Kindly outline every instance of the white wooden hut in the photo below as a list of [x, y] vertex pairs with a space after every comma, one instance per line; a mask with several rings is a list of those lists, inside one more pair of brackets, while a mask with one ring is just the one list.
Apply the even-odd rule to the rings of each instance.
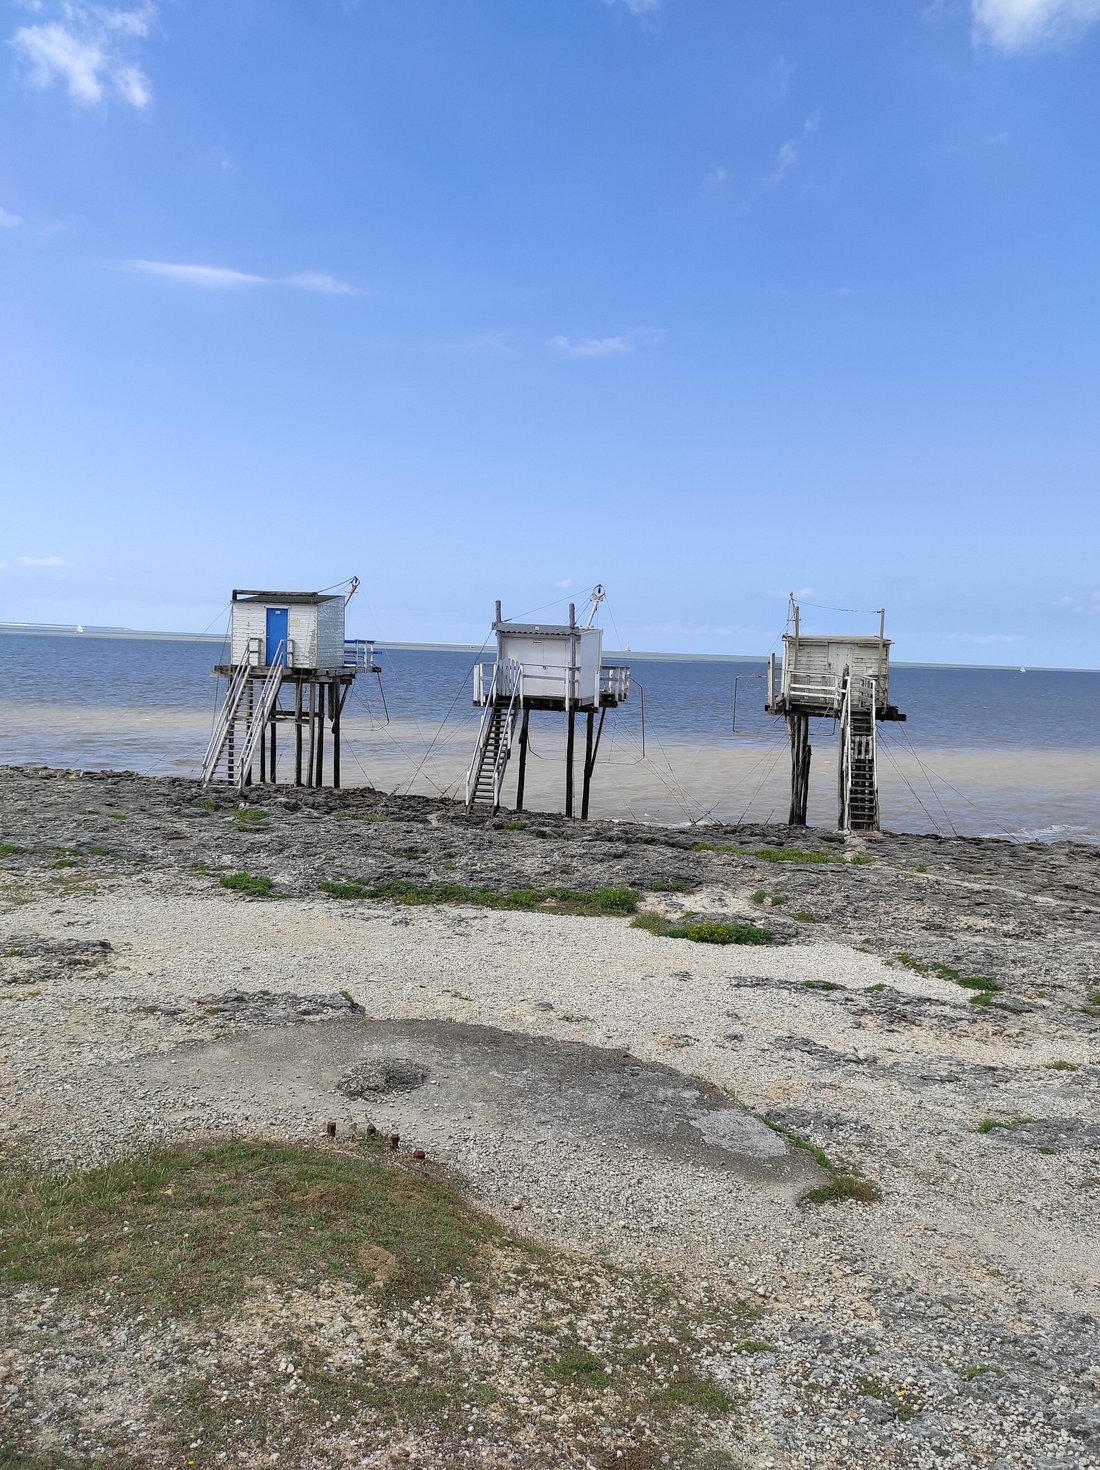
[[594, 615], [605, 594], [601, 586], [594, 590], [587, 623], [578, 624], [572, 603], [567, 624], [528, 623], [503, 620], [499, 600], [493, 625], [497, 646], [495, 662], [475, 665], [473, 703], [484, 710], [475, 753], [466, 777], [466, 808], [483, 801], [496, 811], [500, 804], [502, 784], [514, 740], [518, 735], [519, 759], [515, 810], [523, 809], [529, 718], [532, 711], [560, 712], [566, 715], [566, 815], [573, 816], [575, 720], [579, 712], [586, 717], [581, 816], [588, 816], [591, 779], [607, 709], [617, 707], [629, 694], [630, 672], [627, 666], [602, 662], [602, 630], [594, 624]]
[[235, 589], [231, 596], [231, 665], [269, 667], [277, 663], [298, 670], [335, 670], [343, 667], [345, 660], [345, 600], [344, 596], [309, 592], [264, 591]]

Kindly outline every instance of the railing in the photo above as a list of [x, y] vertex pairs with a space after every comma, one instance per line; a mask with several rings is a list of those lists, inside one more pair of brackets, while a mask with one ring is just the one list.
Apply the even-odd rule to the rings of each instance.
[[345, 667], [374, 670], [374, 663], [375, 645], [374, 640], [357, 639], [346, 639], [344, 643], [343, 663]]
[[[477, 707], [499, 703], [505, 695], [511, 700], [517, 680], [525, 683], [529, 697], [544, 694], [549, 697], [565, 699], [566, 707], [582, 702], [579, 687], [579, 670], [556, 665], [505, 660], [501, 663], [480, 663], [474, 666], [473, 703]], [[600, 665], [598, 691], [601, 698], [606, 695], [620, 702], [628, 698], [630, 687], [630, 667], [623, 665]], [[498, 669], [512, 670], [506, 677], [512, 682], [501, 684]], [[539, 688], [540, 685], [553, 685], [551, 689]]]
[[839, 675], [823, 674], [812, 678], [792, 678], [786, 685], [783, 692], [788, 701], [802, 701], [825, 705], [839, 709], [843, 699], [843, 690]]
[[[509, 736], [517, 702], [522, 704], [524, 671], [523, 665], [518, 660], [503, 660], [496, 663], [475, 665], [474, 678], [474, 703], [484, 706], [473, 760], [465, 775], [465, 804], [469, 810], [475, 795], [483, 765], [492, 722], [498, 706], [498, 697], [508, 696], [507, 721], [507, 732]], [[499, 793], [502, 771], [494, 767], [494, 805], [499, 805]], [[485, 669], [492, 669], [488, 692], [485, 688]], [[505, 728], [502, 723], [502, 745]]]
[[285, 641], [280, 641], [275, 652], [275, 658], [269, 666], [260, 694], [253, 711], [237, 772], [237, 785], [242, 792], [249, 776], [254, 757], [261, 741], [272, 709], [277, 699], [285, 665], [283, 660], [286, 650]]
[[630, 667], [623, 665], [602, 665], [600, 669], [600, 692], [601, 698], [605, 695], [613, 698], [618, 702], [626, 701], [630, 691]]
[[206, 787], [212, 778], [227, 739], [228, 731], [234, 721], [250, 676], [248, 664], [243, 664], [236, 669], [231, 678], [223, 708], [213, 729], [203, 758], [201, 784]]

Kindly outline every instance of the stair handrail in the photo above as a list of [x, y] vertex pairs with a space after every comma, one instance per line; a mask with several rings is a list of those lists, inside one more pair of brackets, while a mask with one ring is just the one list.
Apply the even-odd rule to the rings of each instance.
[[285, 641], [280, 641], [276, 649], [275, 657], [268, 669], [249, 727], [237, 774], [238, 791], [243, 791], [258, 746], [283, 679], [284, 669], [283, 656], [285, 652]]
[[505, 769], [510, 752], [517, 706], [522, 708], [523, 686], [523, 664], [516, 660], [507, 660], [505, 671], [511, 684], [511, 696], [502, 722], [501, 737], [495, 753], [493, 779], [494, 809], [498, 808]]
[[249, 665], [245, 663], [236, 667], [230, 681], [223, 707], [211, 733], [203, 759], [201, 785], [206, 787], [212, 778], [227, 738], [229, 728], [234, 721], [249, 677]]
[[[465, 804], [468, 811], [472, 803], [472, 790], [475, 790], [488, 739], [488, 730], [494, 711], [499, 665], [494, 663], [488, 696], [484, 701], [484, 708], [473, 757], [465, 776]], [[479, 664], [479, 669], [485, 667]]]
[[843, 679], [841, 712], [842, 728], [844, 732], [843, 768], [841, 786], [842, 796], [841, 831], [850, 831], [852, 766], [851, 697], [851, 676], [847, 670]]
[[871, 716], [871, 762], [872, 784], [874, 807], [873, 815], [876, 829], [879, 821], [878, 797], [877, 754], [877, 718], [878, 680], [872, 675], [868, 680], [871, 686], [872, 697]]

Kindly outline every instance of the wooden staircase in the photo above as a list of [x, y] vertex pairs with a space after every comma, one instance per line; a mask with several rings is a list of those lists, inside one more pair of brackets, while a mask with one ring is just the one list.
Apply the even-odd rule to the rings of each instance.
[[873, 708], [852, 706], [849, 713], [847, 776], [847, 825], [850, 830], [878, 830], [879, 822], [876, 749]]
[[478, 745], [468, 778], [467, 811], [477, 805], [489, 805], [494, 813], [499, 807], [499, 796], [505, 768], [510, 754], [512, 722], [510, 712], [499, 704], [491, 709], [489, 720], [483, 726], [482, 738]]
[[[225, 778], [234, 782], [242, 792], [247, 783], [255, 755], [276, 707], [284, 673], [284, 644], [279, 644], [275, 661], [268, 669], [250, 714], [245, 712], [246, 724], [243, 747], [237, 760], [232, 762], [227, 757]], [[242, 705], [258, 666], [247, 662], [236, 668], [230, 681], [225, 701], [214, 726], [203, 761], [200, 785], [207, 786], [213, 780], [226, 754], [237, 723], [242, 718]]]

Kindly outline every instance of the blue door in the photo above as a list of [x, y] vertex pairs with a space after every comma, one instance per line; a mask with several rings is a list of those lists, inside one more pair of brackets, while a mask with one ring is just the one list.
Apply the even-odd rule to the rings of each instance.
[[287, 665], [288, 608], [270, 608], [266, 609], [266, 642], [265, 663], [269, 666], [276, 663]]

